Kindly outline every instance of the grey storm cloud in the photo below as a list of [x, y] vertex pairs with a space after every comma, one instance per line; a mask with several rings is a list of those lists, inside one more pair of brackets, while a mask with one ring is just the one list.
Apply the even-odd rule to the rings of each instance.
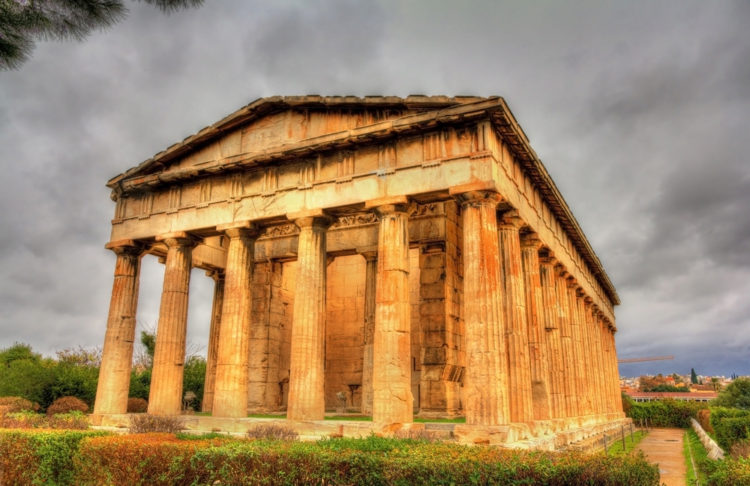
[[[260, 96], [280, 94], [467, 94], [504, 96], [568, 202], [616, 286], [623, 302], [617, 310], [619, 355], [626, 357], [673, 354], [676, 361], [621, 366], [622, 373], [665, 372], [750, 373], [750, 170], [745, 147], [750, 129], [750, 11], [749, 2], [574, 2], [320, 1], [219, 1], [165, 16], [135, 1], [126, 20], [79, 43], [39, 43], [32, 59], [16, 71], [0, 73], [0, 262], [0, 348], [21, 340], [47, 355], [71, 345], [101, 346], [115, 258], [104, 249], [114, 208], [105, 181]], [[199, 271], [192, 272], [188, 338], [198, 349], [206, 344], [213, 282]], [[143, 262], [138, 320], [139, 330], [156, 325], [163, 267], [151, 256]]]

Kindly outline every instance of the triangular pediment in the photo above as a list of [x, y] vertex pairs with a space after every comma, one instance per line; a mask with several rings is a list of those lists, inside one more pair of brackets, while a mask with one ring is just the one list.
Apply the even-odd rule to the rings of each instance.
[[122, 180], [162, 174], [200, 168], [204, 166], [214, 169], [224, 161], [230, 163], [234, 158], [251, 156], [287, 146], [293, 146], [305, 141], [311, 141], [392, 120], [400, 119], [412, 115], [488, 99], [477, 97], [411, 96], [405, 98], [395, 97], [338, 97], [300, 96], [261, 98], [166, 149], [140, 164], [111, 179], [107, 185], [114, 188]]

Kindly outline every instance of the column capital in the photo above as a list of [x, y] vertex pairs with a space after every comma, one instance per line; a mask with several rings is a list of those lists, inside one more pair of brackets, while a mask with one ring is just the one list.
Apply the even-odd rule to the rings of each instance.
[[564, 279], [568, 278], [565, 276], [569, 275], [564, 265], [558, 262], [560, 261], [555, 260], [554, 267], [556, 274]]
[[495, 207], [504, 200], [497, 192], [491, 191], [479, 191], [475, 190], [471, 191], [451, 193], [456, 199], [458, 201], [462, 208], [469, 206], [476, 207], [482, 205], [491, 205]]
[[368, 209], [374, 210], [378, 216], [400, 212], [408, 212], [410, 202], [406, 196], [390, 196], [392, 197], [387, 197], [370, 200], [365, 202], [365, 208]]
[[222, 269], [214, 269], [210, 270], [206, 270], [205, 275], [210, 278], [216, 282], [217, 281], [225, 278], [225, 271]]
[[286, 214], [287, 218], [295, 224], [300, 229], [308, 227], [316, 227], [326, 229], [335, 221], [335, 218], [326, 213], [323, 209], [312, 209]]
[[576, 278], [572, 276], [569, 272], [566, 278], [565, 276], [567, 287], [574, 290], [577, 290], [578, 284]]
[[541, 240], [536, 232], [530, 231], [532, 232], [521, 233], [521, 248], [533, 248], [537, 250], [541, 248], [543, 244]]
[[550, 266], [554, 268], [558, 263], [556, 258], [554, 257], [552, 253], [540, 253], [539, 257], [539, 261], [541, 265], [542, 264]]
[[216, 230], [223, 233], [231, 239], [236, 238], [255, 238], [260, 234], [260, 230], [256, 224], [248, 220], [218, 225], [216, 226]]
[[174, 232], [156, 236], [155, 240], [158, 242], [163, 242], [169, 247], [190, 247], [194, 246], [198, 243], [198, 239], [192, 235], [191, 235], [186, 232]]
[[113, 251], [117, 255], [128, 255], [139, 256], [143, 252], [145, 248], [143, 244], [131, 239], [121, 240], [111, 241], [105, 244], [105, 248]]
[[502, 213], [499, 218], [498, 223], [498, 227], [513, 228], [520, 230], [524, 225], [525, 227], [525, 222], [521, 218], [516, 210], [512, 209]]
[[378, 254], [377, 250], [358, 250], [357, 252], [368, 262], [377, 260]]
[[578, 285], [576, 289], [576, 294], [578, 297], [582, 297], [582, 298], [586, 296], [586, 294], [583, 288], [579, 285]]

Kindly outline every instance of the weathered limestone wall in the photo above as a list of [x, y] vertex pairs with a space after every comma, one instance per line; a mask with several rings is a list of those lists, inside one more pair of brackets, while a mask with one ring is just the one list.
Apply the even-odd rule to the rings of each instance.
[[423, 347], [423, 334], [420, 309], [421, 308], [420, 291], [421, 287], [420, 282], [420, 276], [421, 272], [420, 263], [420, 248], [409, 248], [409, 273], [408, 280], [410, 312], [410, 348], [411, 370], [411, 391], [413, 399], [413, 413], [418, 413], [420, 405], [420, 382], [423, 371], [422, 364], [420, 357]]
[[279, 290], [278, 298], [281, 304], [282, 314], [278, 315], [281, 342], [280, 342], [278, 376], [278, 382], [281, 394], [280, 401], [281, 409], [286, 410], [288, 400], [291, 345], [291, 335], [297, 272], [297, 261], [289, 261], [282, 264], [282, 272], [281, 287]]
[[[421, 323], [422, 349], [412, 349], [418, 365], [420, 369], [418, 413], [423, 416], [448, 416], [457, 414], [461, 406], [461, 382], [464, 370], [463, 339], [463, 332], [461, 328], [462, 262], [460, 258], [460, 226], [458, 205], [454, 202], [445, 202], [446, 224], [445, 239], [442, 244], [426, 245], [421, 248], [419, 259], [419, 294], [413, 298], [418, 298], [419, 306], [417, 321]], [[416, 339], [413, 333], [412, 342]]]
[[279, 262], [256, 263], [253, 276], [252, 291], [252, 320], [253, 324], [250, 335], [250, 354], [248, 400], [248, 409], [252, 414], [278, 410], [281, 405], [281, 388], [279, 379], [283, 330], [286, 321], [291, 322], [291, 307], [285, 304], [281, 293], [284, 265]]
[[347, 396], [346, 408], [359, 409], [361, 405], [364, 340], [365, 261], [360, 254], [336, 257], [328, 266], [326, 322], [326, 346], [325, 393], [326, 409], [333, 410], [341, 405], [336, 393], [342, 392]]

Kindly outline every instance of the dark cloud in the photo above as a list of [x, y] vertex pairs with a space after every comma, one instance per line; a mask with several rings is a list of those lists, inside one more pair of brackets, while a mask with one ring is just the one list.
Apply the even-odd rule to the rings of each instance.
[[[598, 3], [398, 2], [386, 0], [366, 3], [343, 1], [222, 2], [165, 16], [136, 1], [127, 20], [80, 43], [40, 43], [32, 59], [19, 70], [0, 74], [0, 304], [0, 348], [19, 339], [46, 353], [74, 344], [101, 345], [115, 260], [105, 249], [113, 209], [105, 181], [258, 97], [276, 94], [499, 94], [506, 98], [595, 248], [620, 293], [618, 347], [621, 356], [675, 354], [675, 361], [623, 366], [623, 373], [659, 372], [750, 373], [749, 295], [750, 209], [750, 168], [745, 153], [750, 107], [750, 10], [747, 3], [659, 2]], [[205, 345], [213, 282], [197, 270], [192, 274], [189, 340]], [[148, 256], [143, 262], [138, 328], [156, 326], [163, 266]]]

